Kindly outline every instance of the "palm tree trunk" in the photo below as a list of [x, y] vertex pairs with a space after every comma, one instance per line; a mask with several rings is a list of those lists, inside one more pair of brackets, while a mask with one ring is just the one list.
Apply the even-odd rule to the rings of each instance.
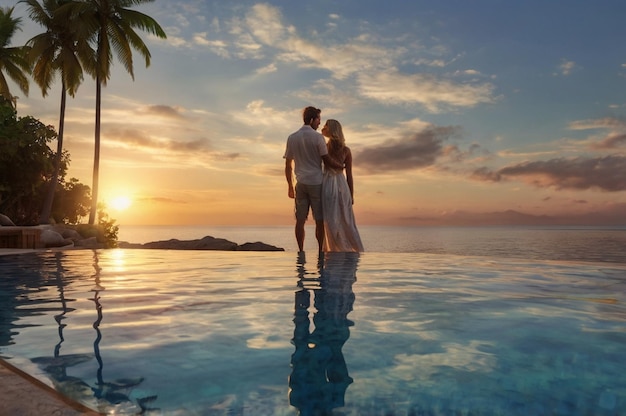
[[62, 79], [62, 88], [60, 110], [59, 129], [57, 139], [57, 150], [54, 162], [54, 169], [52, 179], [51, 179], [40, 217], [39, 224], [49, 224], [53, 202], [57, 187], [63, 148], [64, 124], [64, 120], [66, 105], [66, 88], [65, 83]]
[[101, 114], [101, 81], [99, 76], [96, 76], [96, 99], [95, 122], [95, 137], [94, 160], [93, 170], [92, 189], [92, 194], [91, 207], [89, 219], [89, 225], [94, 225], [97, 211], [98, 197], [99, 168], [100, 150], [100, 136]]

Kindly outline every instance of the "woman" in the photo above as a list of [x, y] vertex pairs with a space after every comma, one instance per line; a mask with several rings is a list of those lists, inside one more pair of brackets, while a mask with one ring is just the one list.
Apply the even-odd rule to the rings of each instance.
[[328, 119], [322, 130], [322, 134], [329, 139], [327, 145], [329, 156], [344, 167], [346, 175], [343, 174], [343, 169], [335, 169], [325, 166], [322, 187], [322, 200], [325, 236], [323, 246], [324, 252], [360, 252], [364, 250], [356, 224], [352, 206], [354, 202], [354, 192], [352, 170], [352, 157], [350, 149], [346, 146], [341, 125], [337, 120]]

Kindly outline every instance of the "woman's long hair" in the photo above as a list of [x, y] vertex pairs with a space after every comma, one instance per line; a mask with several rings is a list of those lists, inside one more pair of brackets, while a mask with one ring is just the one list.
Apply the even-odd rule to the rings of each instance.
[[329, 140], [327, 145], [329, 152], [332, 156], [343, 156], [343, 149], [345, 146], [345, 139], [343, 133], [341, 124], [337, 120], [331, 119], [326, 120], [326, 126], [328, 130]]

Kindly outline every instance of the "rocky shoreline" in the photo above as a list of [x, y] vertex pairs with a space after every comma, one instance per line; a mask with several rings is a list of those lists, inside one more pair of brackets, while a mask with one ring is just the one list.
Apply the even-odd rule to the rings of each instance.
[[[51, 248], [69, 249], [74, 248], [107, 248], [106, 244], [98, 240], [96, 236], [84, 236], [73, 226], [59, 225], [17, 226], [7, 217], [0, 213], [0, 248], [44, 249]], [[200, 239], [188, 240], [174, 239], [150, 242], [143, 244], [132, 243], [123, 241], [117, 241], [117, 247], [121, 248], [138, 249], [196, 250], [247, 251], [285, 251], [285, 249], [261, 242], [247, 242], [241, 245], [225, 239], [206, 236]]]
[[248, 242], [240, 245], [234, 242], [225, 239], [206, 236], [200, 239], [188, 240], [183, 240], [173, 239], [150, 242], [143, 244], [131, 243], [122, 241], [117, 243], [119, 248], [142, 249], [157, 249], [180, 250], [210, 250], [233, 251], [286, 251], [282, 248], [278, 247], [261, 242]]

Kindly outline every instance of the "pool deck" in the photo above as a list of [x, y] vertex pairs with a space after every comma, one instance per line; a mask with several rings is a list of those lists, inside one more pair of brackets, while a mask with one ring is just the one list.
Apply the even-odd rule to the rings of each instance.
[[31, 416], [66, 416], [85, 415], [94, 416], [100, 414], [88, 408], [61, 395], [53, 389], [1, 359], [0, 360], [0, 415]]
[[[95, 416], [100, 414], [88, 408], [63, 396], [50, 387], [1, 359], [0, 360], [0, 415], [23, 416], [71, 416], [82, 415]], [[0, 255], [21, 254], [36, 251], [32, 249], [0, 249]]]
[[19, 254], [33, 252], [37, 251], [41, 251], [44, 249], [22, 249], [4, 248], [0, 248], [0, 255], [4, 255]]

